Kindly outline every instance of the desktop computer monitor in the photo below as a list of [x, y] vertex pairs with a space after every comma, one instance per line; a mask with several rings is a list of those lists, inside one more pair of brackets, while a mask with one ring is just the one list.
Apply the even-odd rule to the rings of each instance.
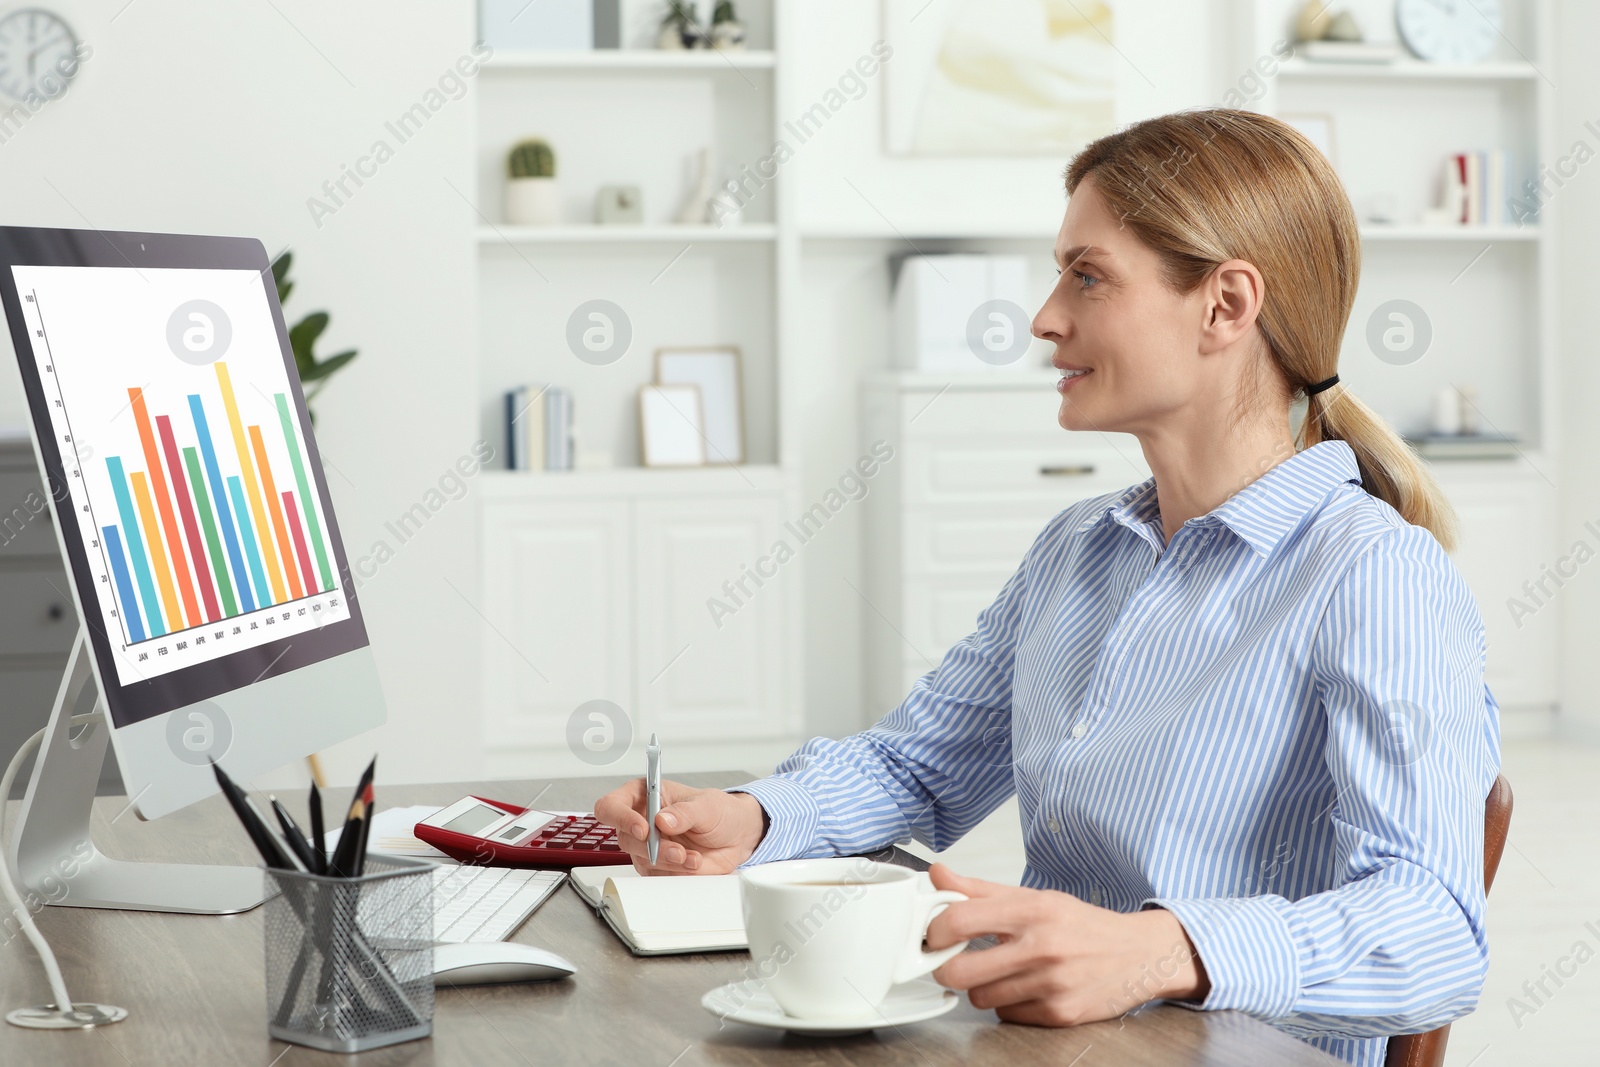
[[160, 817], [216, 792], [211, 760], [243, 780], [379, 725], [385, 717], [382, 695], [264, 247], [254, 239], [0, 226], [0, 297], [30, 408], [36, 453], [50, 496], [90, 665], [109, 720], [110, 738], [131, 803], [143, 818]]

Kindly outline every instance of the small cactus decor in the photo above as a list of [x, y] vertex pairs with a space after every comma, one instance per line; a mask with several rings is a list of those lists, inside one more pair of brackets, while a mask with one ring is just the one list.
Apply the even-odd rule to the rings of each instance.
[[515, 144], [507, 155], [506, 217], [511, 223], [522, 225], [552, 225], [560, 222], [561, 208], [560, 192], [555, 178], [556, 166], [554, 150], [541, 138], [530, 138]]
[[511, 150], [508, 157], [508, 174], [513, 179], [536, 177], [552, 179], [555, 175], [555, 156], [548, 143], [541, 139], [529, 139], [518, 143]]

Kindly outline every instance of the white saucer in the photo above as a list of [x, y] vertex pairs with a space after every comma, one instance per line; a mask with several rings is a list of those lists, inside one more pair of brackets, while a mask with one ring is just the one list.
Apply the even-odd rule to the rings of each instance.
[[875, 1009], [866, 1009], [859, 1018], [814, 1020], [789, 1016], [758, 980], [736, 982], [713, 989], [702, 998], [701, 1004], [709, 1012], [717, 1016], [753, 1026], [827, 1036], [837, 1036], [867, 1032], [877, 1028], [903, 1025], [937, 1017], [953, 1009], [959, 1000], [955, 992], [928, 981], [919, 979], [892, 987], [883, 1002]]

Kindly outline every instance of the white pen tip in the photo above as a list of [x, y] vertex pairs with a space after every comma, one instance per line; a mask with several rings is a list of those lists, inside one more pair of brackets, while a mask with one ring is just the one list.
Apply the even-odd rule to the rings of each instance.
[[658, 745], [657, 735], [653, 732], [651, 736], [649, 744], [653, 746]]

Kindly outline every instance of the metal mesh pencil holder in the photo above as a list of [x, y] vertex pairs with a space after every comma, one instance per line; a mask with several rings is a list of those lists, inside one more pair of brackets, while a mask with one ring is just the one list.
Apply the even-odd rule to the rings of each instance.
[[267, 871], [277, 891], [264, 905], [264, 937], [268, 1027], [271, 1038], [337, 1053], [355, 1053], [431, 1035], [434, 1006], [432, 864], [371, 854], [362, 877], [344, 879], [273, 869]]

